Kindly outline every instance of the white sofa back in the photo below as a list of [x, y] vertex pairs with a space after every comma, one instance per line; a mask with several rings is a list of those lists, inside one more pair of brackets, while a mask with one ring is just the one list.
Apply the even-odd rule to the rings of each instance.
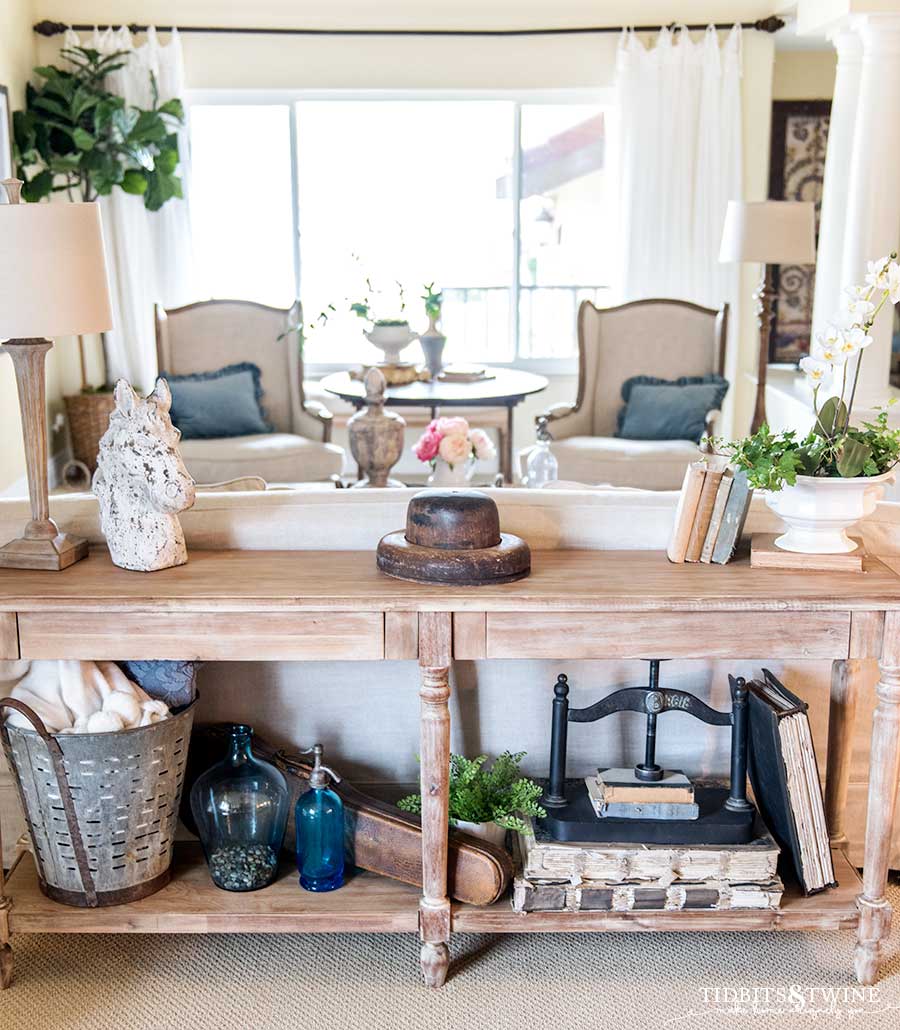
[[[205, 549], [374, 550], [381, 536], [404, 526], [406, 507], [414, 489], [337, 490], [324, 484], [321, 490], [271, 489], [263, 492], [199, 493], [194, 507], [180, 516], [189, 547]], [[498, 502], [503, 530], [522, 536], [534, 549], [662, 549], [666, 548], [678, 493], [619, 488], [531, 490], [506, 488], [486, 491]], [[55, 495], [51, 500], [51, 513], [61, 528], [89, 539], [93, 543], [102, 543], [96, 499], [88, 493]], [[900, 554], [900, 502], [883, 502], [859, 527], [870, 554]], [[30, 514], [26, 500], [0, 500], [0, 542], [19, 535]], [[757, 495], [754, 500], [745, 532], [776, 532], [782, 524]]]

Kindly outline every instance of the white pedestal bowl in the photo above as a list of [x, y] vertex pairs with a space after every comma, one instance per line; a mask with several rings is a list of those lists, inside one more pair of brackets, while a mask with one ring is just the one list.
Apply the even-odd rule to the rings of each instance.
[[786, 486], [781, 491], [765, 493], [766, 504], [786, 523], [787, 532], [775, 539], [775, 545], [786, 551], [815, 554], [850, 553], [858, 546], [847, 534], [847, 529], [874, 511], [877, 502], [883, 495], [886, 484], [893, 481], [895, 474], [893, 470], [874, 477], [841, 478], [798, 476], [795, 486]]

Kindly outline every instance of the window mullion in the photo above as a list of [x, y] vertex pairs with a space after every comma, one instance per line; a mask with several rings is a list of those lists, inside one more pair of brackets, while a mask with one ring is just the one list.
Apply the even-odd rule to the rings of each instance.
[[301, 273], [300, 218], [298, 148], [297, 103], [293, 102], [289, 104], [290, 147], [291, 161], [291, 191], [292, 247], [295, 299], [299, 299], [301, 295]]
[[513, 105], [514, 112], [513, 123], [512, 191], [513, 221], [512, 241], [513, 257], [511, 286], [509, 328], [512, 337], [513, 349], [513, 361], [520, 358], [519, 344], [520, 314], [520, 218], [522, 178], [521, 122], [522, 109], [521, 103], [517, 102]]

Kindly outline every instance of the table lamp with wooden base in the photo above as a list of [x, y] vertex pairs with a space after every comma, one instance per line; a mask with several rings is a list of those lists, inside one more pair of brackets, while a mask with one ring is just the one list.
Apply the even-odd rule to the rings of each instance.
[[61, 532], [50, 517], [48, 496], [45, 358], [53, 343], [47, 338], [101, 332], [111, 328], [112, 320], [99, 207], [92, 203], [20, 204], [21, 180], [1, 180], [10, 203], [0, 205], [0, 338], [5, 340], [0, 349], [12, 358], [21, 414], [31, 515], [22, 537], [0, 547], [0, 568], [61, 570], [87, 556], [87, 541]]
[[725, 218], [719, 260], [728, 263], [760, 263], [762, 267], [760, 283], [753, 295], [756, 305], [759, 333], [758, 374], [755, 406], [750, 433], [755, 433], [766, 420], [765, 400], [767, 373], [770, 356], [770, 340], [775, 294], [772, 283], [771, 266], [775, 264], [803, 265], [815, 262], [816, 256], [814, 203], [798, 201], [770, 201], [752, 202], [730, 201]]

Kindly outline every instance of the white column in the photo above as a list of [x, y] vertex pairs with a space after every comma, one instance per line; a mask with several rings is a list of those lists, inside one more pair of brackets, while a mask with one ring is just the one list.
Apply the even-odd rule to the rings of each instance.
[[833, 32], [830, 37], [837, 54], [837, 64], [830, 118], [819, 228], [813, 313], [813, 334], [823, 330], [838, 307], [841, 287], [844, 240], [847, 221], [847, 201], [853, 142], [858, 103], [863, 50], [861, 38], [852, 26], [847, 25]]
[[[863, 46], [862, 66], [847, 201], [847, 217], [841, 280], [844, 286], [862, 281], [867, 260], [878, 258], [898, 248], [900, 236], [900, 89], [900, 17], [900, 13], [867, 15], [859, 17], [858, 26]], [[880, 315], [872, 332], [874, 341], [864, 353], [855, 404], [857, 412], [883, 402], [888, 398], [892, 320], [887, 309]]]

